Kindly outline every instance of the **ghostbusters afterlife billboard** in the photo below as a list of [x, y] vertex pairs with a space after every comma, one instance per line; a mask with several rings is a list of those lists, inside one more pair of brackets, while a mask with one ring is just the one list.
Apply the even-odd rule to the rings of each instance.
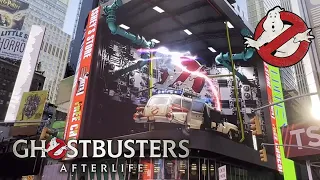
[[[207, 66], [199, 63], [195, 56], [188, 52], [179, 52], [177, 56], [171, 54], [177, 54], [164, 47], [156, 46], [152, 52], [135, 45], [127, 39], [119, 35], [113, 35], [106, 22], [106, 17], [101, 15], [102, 11], [99, 6], [89, 14], [75, 77], [65, 133], [65, 139], [102, 139], [135, 134], [142, 132], [147, 132], [151, 129], [158, 130], [179, 130], [180, 132], [185, 130], [206, 129], [214, 134], [218, 134], [236, 141], [239, 136], [239, 124], [237, 116], [235, 94], [231, 77], [219, 77], [221, 75], [230, 73], [228, 69], [220, 66]], [[257, 68], [244, 66], [237, 69], [251, 81], [249, 85], [238, 80], [238, 92], [241, 96], [241, 111], [250, 117], [254, 116], [253, 109], [259, 106], [261, 94], [258, 84]], [[252, 146], [250, 131], [246, 131], [247, 143]], [[197, 123], [190, 118], [195, 115], [201, 123]], [[216, 75], [220, 78], [209, 78]], [[226, 127], [224, 132], [222, 124]]]
[[29, 4], [19, 0], [0, 0], [0, 27], [3, 28], [18, 30], [21, 30], [24, 22], [25, 16], [27, 15], [27, 11], [29, 7]]

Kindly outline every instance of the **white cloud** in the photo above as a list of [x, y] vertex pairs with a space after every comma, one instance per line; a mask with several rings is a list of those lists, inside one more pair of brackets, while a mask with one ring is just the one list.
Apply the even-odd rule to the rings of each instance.
[[318, 0], [310, 0], [311, 4], [314, 5], [320, 5], [320, 1]]

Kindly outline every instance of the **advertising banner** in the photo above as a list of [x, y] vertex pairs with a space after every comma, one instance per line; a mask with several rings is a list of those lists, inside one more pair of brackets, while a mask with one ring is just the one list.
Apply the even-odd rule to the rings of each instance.
[[320, 125], [315, 123], [311, 124], [312, 123], [303, 123], [299, 124], [295, 124], [287, 126], [282, 127], [282, 133], [283, 143], [288, 146], [284, 147], [286, 157], [289, 158], [301, 157], [305, 156], [318, 155], [320, 154], [319, 148], [320, 150]]
[[77, 81], [76, 88], [72, 96], [71, 107], [69, 112], [68, 121], [65, 134], [65, 140], [75, 139], [79, 139], [80, 128], [82, 120], [82, 116], [86, 99], [86, 94], [89, 81], [89, 77], [91, 62], [93, 54], [94, 45], [96, 37], [96, 30], [98, 26], [98, 18], [100, 15], [100, 6], [90, 12], [89, 16], [85, 35], [83, 51], [82, 52], [79, 66], [76, 68], [80, 68], [79, 69], [75, 78], [75, 81]]
[[[25, 92], [22, 97], [19, 109], [16, 120], [16, 122], [27, 121], [41, 121], [45, 106], [48, 95], [48, 91], [33, 91], [31, 92]], [[20, 126], [31, 125], [29, 124], [19, 123], [15, 123], [15, 126]], [[41, 123], [36, 123], [39, 124]]]
[[21, 60], [23, 56], [24, 50], [26, 46], [27, 41], [29, 36], [29, 34], [23, 31], [17, 30], [9, 30], [2, 28], [0, 28], [0, 57], [5, 58], [7, 58], [15, 60]]
[[20, 104], [23, 93], [29, 91], [32, 81], [39, 54], [43, 38], [45, 32], [45, 28], [39, 26], [33, 25], [30, 32], [29, 36], [23, 56], [19, 70], [14, 87], [12, 94], [7, 112], [5, 119], [5, 122], [13, 122], [15, 121], [18, 114]]
[[[285, 179], [292, 179], [292, 180], [296, 179], [295, 171], [294, 162], [284, 157], [284, 151], [283, 147], [277, 145], [282, 145], [282, 136], [281, 132], [280, 127], [287, 123], [285, 106], [284, 103], [281, 103], [276, 105], [269, 108], [273, 134], [275, 153], [278, 171], [284, 174]], [[264, 66], [267, 88], [268, 100], [269, 104], [279, 101], [283, 100], [283, 96], [281, 80], [280, 75], [279, 68], [271, 66], [264, 62]]]
[[0, 0], [0, 27], [4, 28], [17, 30], [21, 30], [24, 22], [25, 16], [27, 15], [27, 11], [29, 7], [29, 4], [19, 0]]

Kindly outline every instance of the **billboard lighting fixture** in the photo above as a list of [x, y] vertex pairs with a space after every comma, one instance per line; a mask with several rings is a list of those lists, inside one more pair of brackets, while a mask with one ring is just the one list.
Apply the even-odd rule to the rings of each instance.
[[122, 24], [118, 26], [126, 30], [130, 29], [130, 27], [123, 24]]
[[152, 39], [151, 41], [157, 44], [158, 43], [160, 43], [160, 41], [156, 39]]
[[166, 12], [164, 10], [157, 6], [156, 6], [152, 8], [154, 9], [154, 10], [160, 13]]
[[223, 23], [227, 23], [228, 28], [232, 29], [233, 28], [235, 27], [228, 21], [227, 21]]
[[212, 52], [215, 53], [216, 51], [214, 48], [210, 47], [207, 48]]
[[187, 29], [185, 29], [184, 32], [189, 35], [192, 35], [192, 32]]

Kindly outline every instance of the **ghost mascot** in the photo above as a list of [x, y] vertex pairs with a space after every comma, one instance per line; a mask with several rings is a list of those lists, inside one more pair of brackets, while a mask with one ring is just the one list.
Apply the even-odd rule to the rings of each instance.
[[[267, 17], [263, 24], [263, 28], [264, 30], [261, 36], [256, 40], [253, 39], [249, 37], [245, 37], [246, 42], [244, 43], [247, 47], [251, 47], [256, 49], [259, 50], [261, 46], [262, 46], [270, 42], [280, 35], [282, 33], [291, 27], [293, 25], [287, 24], [281, 20], [280, 15], [281, 12], [285, 10], [278, 6], [272, 9], [267, 13]], [[300, 45], [300, 42], [304, 41], [308, 42], [312, 42], [309, 40], [314, 39], [314, 36], [308, 34], [311, 30], [312, 29], [308, 29], [304, 32], [299, 33], [292, 38], [287, 42], [277, 49], [273, 54], [276, 57], [286, 57], [290, 56], [296, 52]]]

